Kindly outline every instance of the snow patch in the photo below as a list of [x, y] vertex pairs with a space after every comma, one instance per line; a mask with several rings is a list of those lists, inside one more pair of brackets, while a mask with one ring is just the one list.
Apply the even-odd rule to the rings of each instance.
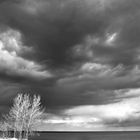
[[[19, 140], [16, 138], [0, 138], [0, 140]], [[25, 140], [27, 139], [22, 139]]]

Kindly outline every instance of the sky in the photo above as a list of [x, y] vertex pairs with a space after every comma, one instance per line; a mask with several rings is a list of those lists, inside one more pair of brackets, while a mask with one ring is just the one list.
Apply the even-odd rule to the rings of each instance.
[[46, 109], [41, 122], [38, 126], [38, 130], [47, 131], [115, 131], [140, 130], [140, 0], [23, 0], [1, 0], [0, 3], [0, 114], [7, 113], [12, 104], [13, 100], [18, 93], [38, 94], [40, 95], [42, 104]]

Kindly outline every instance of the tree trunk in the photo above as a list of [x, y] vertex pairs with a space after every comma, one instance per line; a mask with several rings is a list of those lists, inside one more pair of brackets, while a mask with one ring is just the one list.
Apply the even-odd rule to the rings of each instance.
[[16, 130], [14, 128], [14, 138], [16, 138]]
[[28, 140], [28, 138], [29, 132], [27, 128], [26, 135], [26, 139]]
[[19, 140], [22, 140], [22, 131], [20, 131], [19, 134]]

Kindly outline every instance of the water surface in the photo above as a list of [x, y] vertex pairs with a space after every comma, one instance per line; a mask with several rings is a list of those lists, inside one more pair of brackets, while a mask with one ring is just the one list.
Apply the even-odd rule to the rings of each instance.
[[29, 139], [30, 140], [140, 140], [140, 132], [43, 132], [39, 134], [41, 136], [34, 136]]

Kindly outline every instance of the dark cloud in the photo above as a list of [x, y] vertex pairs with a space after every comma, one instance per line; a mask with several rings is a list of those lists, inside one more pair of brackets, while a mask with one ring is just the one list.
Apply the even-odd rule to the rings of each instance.
[[16, 1], [10, 2], [5, 2], [1, 4], [1, 13], [0, 18], [2, 23], [13, 28], [20, 30], [24, 37], [24, 43], [35, 47], [36, 53], [34, 59], [36, 59], [40, 62], [54, 66], [59, 66], [72, 64], [80, 61], [85, 58], [83, 56], [82, 59], [75, 59], [72, 54], [70, 54], [72, 48], [76, 45], [81, 43], [85, 37], [89, 35], [103, 37], [108, 32], [116, 31], [117, 33], [119, 30], [119, 36], [114, 48], [105, 48], [104, 44], [93, 45], [93, 50], [89, 50], [94, 52], [96, 57], [102, 57], [102, 59], [109, 58], [109, 63], [116, 65], [121, 63], [125, 65], [133, 65], [134, 63], [138, 63], [137, 57], [139, 48], [139, 21], [139, 1], [135, 0], [135, 1], [130, 0], [128, 1], [102, 1], [98, 2], [97, 0], [93, 1], [87, 0], [81, 1], [77, 0], [65, 1], [51, 1], [49, 0], [45, 1], [27, 0], [23, 2], [19, 0], [18, 4]]
[[[113, 68], [114, 69], [108, 68], [104, 70], [102, 69], [104, 68], [98, 69], [96, 70], [94, 65], [93, 63], [93, 68], [88, 71], [86, 71], [69, 76], [68, 75], [64, 78], [58, 79], [54, 85], [48, 88], [44, 89], [45, 90], [41, 92], [44, 93], [48, 93], [43, 95], [46, 98], [44, 98], [47, 102], [47, 103], [50, 107], [55, 108], [61, 109], [68, 108], [73, 106], [86, 105], [102, 105], [121, 101], [125, 98], [130, 98], [136, 95], [132, 92], [128, 97], [122, 95], [125, 93], [125, 89], [133, 88], [131, 89], [139, 88], [139, 72], [135, 69], [124, 74], [122, 73], [126, 70], [121, 67]], [[118, 96], [118, 92], [117, 91], [122, 90], [121, 95], [123, 96]], [[104, 71], [99, 71], [102, 70]]]
[[[92, 44], [89, 51], [94, 53], [93, 61], [99, 58], [99, 63], [108, 63], [114, 65], [122, 64], [125, 65], [133, 65], [137, 63], [138, 49], [139, 42], [138, 40], [139, 24], [139, 20], [136, 22], [132, 22], [139, 17], [138, 10], [139, 12], [138, 6], [139, 2], [135, 0], [132, 2], [131, 0], [125, 5], [126, 1], [120, 2], [112, 1], [104, 2], [104, 4], [102, 0], [99, 4], [96, 0], [91, 2], [90, 0], [80, 1], [74, 1], [76, 0], [68, 1], [45, 1], [27, 0], [23, 2], [21, 1], [13, 1], [11, 2], [7, 0], [6, 2], [2, 2], [0, 6], [0, 12], [1, 10], [0, 18], [2, 24], [18, 30], [23, 34], [22, 38], [24, 42], [27, 46], [34, 47], [35, 51], [35, 56], [31, 59], [35, 59], [42, 63], [49, 65], [49, 63], [53, 66], [58, 66], [66, 64], [68, 65], [72, 62], [73, 63], [78, 63], [74, 60], [80, 61], [80, 59], [76, 59], [73, 56], [73, 52], [69, 51], [76, 45], [81, 44], [84, 46], [81, 49], [87, 48], [88, 44], [82, 44], [85, 37], [90, 36], [96, 36], [103, 39], [107, 32], [117, 32], [119, 29], [119, 34], [116, 43], [113, 47], [109, 47], [99, 42], [99, 44]], [[118, 89], [132, 87], [136, 87], [140, 85], [136, 82], [140, 79], [133, 77], [129, 82], [130, 76], [116, 77], [104, 77], [100, 79], [94, 77], [92, 78], [84, 78], [80, 79], [76, 77], [70, 79], [74, 79], [68, 85], [68, 88], [64, 83], [65, 89], [61, 86], [62, 93], [67, 91], [70, 87], [73, 93], [78, 92], [83, 92], [87, 90], [108, 89]], [[68, 95], [75, 100], [80, 97], [76, 95], [73, 98], [70, 94]], [[25, 57], [29, 57], [25, 53]], [[85, 60], [84, 56], [81, 57]], [[108, 80], [108, 83], [104, 82]], [[81, 101], [83, 98], [81, 95]], [[87, 97], [89, 101], [90, 97]], [[55, 87], [56, 89], [59, 87]]]
[[22, 86], [22, 85], [17, 83], [13, 83], [13, 81], [11, 82], [6, 81], [8, 80], [2, 80], [1, 78], [0, 83], [0, 90], [1, 88], [0, 93], [0, 116], [3, 114], [8, 112], [10, 106], [12, 105], [13, 99], [17, 94], [19, 91], [20, 93], [20, 90]]
[[133, 120], [134, 119], [129, 118], [131, 119], [123, 120], [125, 121], [120, 121], [116, 119], [108, 120], [105, 121], [104, 124], [109, 127], [120, 128], [124, 130], [128, 130], [126, 129], [130, 130], [134, 130], [132, 129], [137, 130], [139, 130], [140, 122], [139, 124], [139, 119], [138, 118]]
[[[124, 89], [139, 88], [140, 84], [140, 70], [139, 66], [140, 56], [140, 41], [139, 43], [140, 29], [139, 11], [140, 3], [138, 0], [126, 0], [122, 1], [110, 0], [42, 0], [36, 0], [6, 0], [0, 2], [0, 80], [0, 97], [0, 111], [6, 110], [12, 103], [12, 99], [16, 96], [18, 92], [41, 94], [43, 105], [47, 107], [47, 111], [59, 114], [65, 109], [82, 105], [92, 105], [96, 106], [101, 105], [105, 105], [121, 101], [129, 97], [121, 96], [118, 97], [116, 91]], [[7, 42], [9, 36], [3, 37], [3, 33], [13, 30], [20, 34], [19, 45], [20, 49], [13, 46], [12, 46], [10, 38]], [[114, 120], [105, 123], [116, 124], [120, 127], [119, 121]], [[126, 126], [131, 125], [131, 123], [126, 122]], [[128, 98], [134, 97], [133, 95]]]
[[[25, 39], [25, 43], [36, 47], [37, 55], [36, 55], [40, 61], [49, 62], [53, 65], [58, 65], [65, 64], [71, 62], [71, 55], [68, 50], [76, 44], [80, 43], [83, 38], [88, 34], [97, 34], [102, 33], [106, 26], [108, 22], [106, 18], [102, 13], [97, 11], [97, 7], [96, 6], [92, 9], [88, 7], [87, 1], [75, 1], [40, 1], [47, 6], [42, 8], [44, 9], [39, 9], [36, 14], [32, 14], [25, 9], [28, 8], [36, 8], [35, 5], [25, 5], [22, 2], [18, 4], [15, 3], [11, 4], [7, 3], [1, 4], [1, 13], [0, 17], [4, 23], [13, 28], [20, 30], [23, 34]], [[34, 1], [38, 4], [40, 2]]]
[[[108, 6], [105, 11], [105, 17], [110, 17], [109, 20], [108, 25], [102, 34], [98, 34], [98, 35], [94, 34], [90, 34], [85, 40], [85, 41], [76, 46], [76, 50], [75, 47], [73, 53], [74, 51], [75, 54], [77, 49], [77, 53], [76, 56], [81, 58], [83, 60], [84, 56], [87, 60], [94, 61], [100, 63], [109, 64], [115, 66], [122, 64], [126, 66], [131, 68], [137, 64], [139, 65], [139, 44], [140, 46], [139, 37], [140, 30], [139, 25], [139, 16], [140, 16], [139, 12], [139, 8], [140, 2], [136, 0], [134, 1], [128, 0], [130, 1], [110, 1], [105, 5]], [[113, 35], [115, 32], [117, 35], [113, 44], [106, 43], [109, 35]]]

